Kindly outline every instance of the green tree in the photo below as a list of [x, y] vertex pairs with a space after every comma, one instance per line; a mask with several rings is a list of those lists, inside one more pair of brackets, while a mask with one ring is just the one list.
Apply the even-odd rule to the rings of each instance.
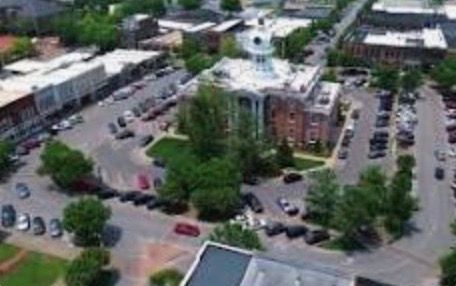
[[400, 79], [401, 88], [406, 91], [410, 92], [415, 90], [420, 87], [423, 83], [423, 77], [422, 73], [418, 70], [414, 69], [404, 72]]
[[242, 8], [240, 0], [221, 0], [220, 5], [220, 7], [222, 10], [232, 12], [241, 10]]
[[102, 51], [106, 51], [115, 48], [118, 42], [118, 29], [116, 28], [116, 24], [113, 19], [106, 15], [92, 13], [88, 12], [77, 23], [78, 33], [78, 42], [84, 45], [95, 45], [99, 47]]
[[308, 193], [306, 197], [306, 209], [311, 214], [313, 219], [320, 224], [326, 227], [330, 227], [333, 221], [337, 203], [339, 202], [341, 195], [341, 188], [337, 181], [336, 175], [331, 170], [325, 170], [314, 173], [311, 178], [311, 185]]
[[175, 269], [164, 269], [153, 274], [150, 278], [150, 286], [179, 286], [181, 281], [184, 277], [180, 272]]
[[278, 166], [282, 168], [289, 167], [293, 167], [295, 164], [295, 160], [293, 154], [293, 150], [290, 146], [285, 138], [284, 138], [278, 146], [277, 149], [276, 155], [276, 159]]
[[440, 285], [443, 286], [452, 286], [456, 285], [456, 250], [452, 249], [451, 252], [440, 260], [441, 274], [440, 281]]
[[65, 282], [67, 286], [87, 286], [104, 285], [103, 282], [103, 268], [110, 263], [110, 257], [109, 252], [104, 249], [100, 248], [87, 248], [82, 251], [79, 256], [72, 261], [69, 266], [65, 275]]
[[196, 54], [202, 53], [201, 46], [198, 42], [191, 38], [184, 38], [180, 51], [180, 53], [181, 57], [185, 60], [187, 60]]
[[226, 57], [233, 58], [239, 57], [240, 53], [239, 49], [238, 49], [236, 41], [234, 37], [232, 36], [224, 36], [221, 40], [219, 49], [219, 53], [222, 57]]
[[8, 141], [4, 140], [0, 140], [0, 176], [4, 176], [11, 166], [11, 162], [10, 155], [13, 151], [13, 145]]
[[227, 112], [228, 105], [227, 98], [224, 91], [216, 87], [204, 85], [198, 89], [196, 96], [192, 97], [188, 103], [186, 118], [186, 129], [192, 150], [197, 157], [202, 159], [207, 160], [215, 156], [219, 156], [223, 154], [225, 150], [225, 140], [227, 136], [226, 132]]
[[285, 47], [282, 52], [284, 53], [282, 56], [290, 60], [297, 60], [304, 50], [306, 45], [309, 44], [315, 35], [315, 31], [312, 28], [308, 27], [306, 28], [299, 28], [295, 30], [291, 33], [285, 38]]
[[335, 70], [331, 68], [332, 69], [327, 70], [322, 76], [322, 80], [324, 81], [333, 82], [337, 82], [337, 76]]
[[208, 239], [216, 242], [232, 246], [251, 250], [253, 249], [260, 250], [264, 249], [258, 236], [256, 232], [248, 229], [244, 229], [241, 225], [237, 224], [232, 224], [227, 223], [220, 225], [216, 226], [211, 234]]
[[109, 207], [104, 206], [100, 200], [90, 197], [83, 198], [66, 206], [63, 212], [63, 227], [69, 232], [74, 234], [77, 242], [82, 245], [87, 246], [97, 246], [100, 244], [103, 230], [107, 221], [111, 215], [111, 211]]
[[209, 68], [213, 65], [214, 61], [214, 60], [211, 56], [201, 53], [197, 53], [192, 56], [185, 61], [185, 67], [190, 73], [194, 74], [198, 74], [204, 70], [208, 69]]
[[387, 180], [385, 175], [379, 166], [369, 166], [361, 172], [359, 181], [358, 185], [366, 194], [364, 203], [366, 204], [366, 208], [369, 212], [370, 218], [373, 220], [381, 214], [384, 213], [384, 209], [388, 191]]
[[32, 55], [34, 51], [34, 47], [32, 42], [30, 38], [26, 37], [19, 37], [14, 40], [13, 45], [10, 51], [11, 55], [15, 58], [20, 58]]
[[456, 85], [456, 57], [449, 57], [441, 62], [432, 70], [431, 75], [432, 77], [438, 84], [447, 89], [451, 89], [455, 87]]
[[398, 69], [391, 67], [379, 67], [374, 70], [372, 75], [373, 77], [373, 86], [374, 86], [381, 89], [387, 90], [392, 92], [396, 92], [398, 88], [399, 84], [399, 73]]
[[71, 149], [66, 145], [59, 141], [52, 141], [47, 143], [40, 157], [41, 159], [41, 164], [40, 171], [41, 173], [50, 175], [56, 184], [62, 187], [69, 187], [77, 181], [91, 174], [93, 167], [92, 161], [84, 156], [80, 151]]
[[405, 154], [407, 155], [402, 155], [398, 156], [397, 161], [397, 165], [399, 170], [404, 170], [404, 169], [408, 170], [412, 170], [415, 166], [416, 165], [416, 161], [413, 155]]
[[197, 209], [201, 218], [209, 220], [217, 220], [226, 219], [232, 216], [239, 207], [241, 202], [239, 190], [233, 188], [225, 187], [220, 188], [206, 189], [198, 189], [193, 193], [191, 198], [193, 204]]
[[201, 0], [178, 0], [178, 4], [183, 8], [186, 10], [194, 10], [200, 8], [201, 4]]
[[121, 11], [121, 15], [124, 16], [132, 15], [138, 13], [146, 13], [151, 14], [156, 17], [162, 16], [166, 14], [166, 8], [165, 4], [163, 0], [127, 0], [122, 3]]

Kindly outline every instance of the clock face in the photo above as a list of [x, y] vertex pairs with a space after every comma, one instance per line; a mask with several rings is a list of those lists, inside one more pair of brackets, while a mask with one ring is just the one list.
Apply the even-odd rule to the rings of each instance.
[[262, 39], [261, 38], [257, 36], [257, 37], [254, 38], [253, 41], [255, 45], [261, 45], [262, 41]]

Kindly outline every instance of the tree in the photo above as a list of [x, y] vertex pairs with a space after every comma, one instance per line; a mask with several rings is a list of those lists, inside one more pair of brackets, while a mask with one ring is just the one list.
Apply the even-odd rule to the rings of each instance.
[[186, 60], [197, 54], [201, 53], [201, 46], [198, 42], [191, 38], [185, 38], [182, 43], [181, 48], [181, 52], [180, 53], [183, 59]]
[[10, 153], [11, 154], [13, 150], [13, 145], [8, 141], [4, 140], [0, 140], [0, 176], [4, 176], [10, 167], [11, 165]]
[[455, 236], [456, 236], [456, 220], [454, 220], [450, 227], [451, 227], [452, 234]]
[[289, 167], [293, 167], [295, 164], [295, 160], [293, 154], [293, 150], [289, 145], [286, 139], [284, 138], [278, 146], [277, 149], [276, 155], [276, 159], [278, 166], [282, 168]]
[[214, 60], [211, 56], [201, 53], [197, 53], [185, 61], [185, 67], [190, 73], [194, 74], [198, 74], [204, 70], [208, 69], [209, 68], [213, 65], [214, 61]]
[[311, 214], [313, 219], [320, 224], [326, 227], [330, 227], [333, 221], [337, 203], [340, 199], [341, 195], [341, 188], [337, 181], [336, 175], [331, 170], [324, 170], [320, 172], [314, 173], [311, 179], [311, 185], [308, 193], [306, 197], [306, 205], [307, 211]]
[[322, 80], [325, 81], [333, 82], [337, 82], [337, 75], [334, 69], [330, 69], [322, 75]]
[[186, 10], [193, 10], [198, 9], [201, 5], [201, 0], [178, 0], [178, 4], [181, 6]]
[[242, 9], [240, 0], [221, 0], [220, 5], [220, 7], [222, 10], [231, 12], [238, 11]]
[[240, 54], [235, 38], [232, 36], [223, 36], [221, 40], [219, 50], [219, 54], [223, 57], [235, 58], [239, 56]]
[[452, 286], [456, 285], [456, 250], [452, 249], [451, 252], [440, 260], [440, 264], [442, 275], [441, 273], [440, 281], [440, 285], [443, 286]]
[[164, 269], [153, 274], [150, 278], [150, 286], [179, 286], [181, 281], [184, 277], [180, 272], [175, 269]]
[[414, 70], [407, 71], [401, 76], [400, 80], [401, 88], [405, 91], [409, 92], [413, 91], [422, 85], [423, 81], [423, 76], [421, 72], [419, 70], [413, 69]]
[[416, 163], [416, 161], [413, 155], [405, 154], [407, 155], [400, 155], [397, 159], [397, 165], [399, 170], [410, 170], [414, 168]]
[[285, 47], [283, 50], [283, 56], [288, 59], [292, 60], [296, 60], [299, 55], [303, 52], [306, 45], [309, 44], [315, 35], [315, 31], [309, 27], [304, 28], [299, 28], [295, 30], [291, 33], [285, 38]]
[[241, 225], [237, 224], [232, 224], [226, 223], [221, 225], [216, 226], [213, 231], [209, 236], [209, 240], [236, 247], [247, 249], [251, 249], [262, 250], [263, 247], [257, 233], [253, 231], [248, 229], [244, 229]]
[[87, 176], [92, 172], [93, 164], [91, 160], [85, 157], [80, 151], [71, 149], [66, 145], [59, 141], [52, 141], [47, 143], [40, 157], [41, 159], [41, 163], [40, 172], [50, 175], [56, 184], [62, 187], [69, 187], [77, 181]]
[[233, 188], [225, 187], [220, 188], [206, 189], [199, 189], [195, 191], [192, 195], [192, 203], [198, 210], [200, 217], [209, 220], [217, 220], [226, 219], [232, 216], [239, 208], [241, 200], [239, 191]]
[[121, 10], [121, 14], [123, 17], [134, 14], [139, 13], [149, 13], [156, 17], [163, 16], [166, 12], [166, 8], [165, 4], [163, 0], [126, 0], [122, 5]]
[[63, 212], [63, 227], [69, 232], [74, 234], [77, 242], [85, 246], [99, 246], [101, 239], [103, 230], [107, 221], [111, 215], [111, 211], [109, 207], [104, 206], [100, 200], [90, 197], [83, 198], [66, 206]]
[[448, 57], [448, 58], [439, 63], [432, 71], [431, 74], [432, 77], [438, 84], [447, 89], [451, 89], [455, 87], [456, 85], [456, 57]]
[[219, 156], [223, 154], [225, 150], [225, 140], [227, 137], [226, 128], [228, 104], [227, 101], [227, 96], [223, 90], [213, 86], [204, 85], [199, 87], [196, 95], [189, 100], [185, 115], [186, 119], [186, 130], [192, 150], [197, 157], [203, 160], [207, 160], [215, 156]]
[[10, 51], [10, 54], [15, 58], [20, 58], [24, 57], [29, 56], [33, 53], [34, 49], [33, 43], [32, 42], [30, 38], [26, 37], [19, 37], [14, 40], [13, 45]]
[[106, 15], [92, 13], [88, 12], [77, 23], [78, 31], [78, 42], [84, 45], [95, 45], [99, 47], [102, 51], [110, 50], [116, 47], [118, 42], [118, 30], [113, 19]]
[[373, 86], [375, 86], [378, 88], [386, 90], [393, 92], [397, 91], [397, 90], [399, 83], [399, 73], [398, 69], [391, 67], [379, 67], [374, 70], [372, 75], [373, 77]]
[[366, 208], [369, 212], [370, 218], [373, 220], [380, 215], [384, 213], [384, 208], [387, 197], [388, 188], [387, 185], [387, 179], [385, 175], [379, 166], [369, 166], [361, 172], [359, 181], [358, 185], [366, 194], [364, 202], [366, 204]]
[[89, 286], [102, 285], [103, 277], [103, 268], [110, 263], [110, 259], [109, 254], [105, 249], [99, 248], [88, 248], [83, 250], [79, 256], [70, 263], [65, 276], [65, 281], [67, 286]]

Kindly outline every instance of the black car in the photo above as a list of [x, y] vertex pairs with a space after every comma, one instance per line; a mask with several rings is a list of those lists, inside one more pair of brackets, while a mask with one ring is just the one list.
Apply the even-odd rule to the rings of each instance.
[[256, 195], [252, 193], [247, 193], [242, 196], [243, 201], [253, 212], [258, 213], [262, 213], [263, 211], [263, 206], [262, 204]]
[[163, 184], [162, 179], [157, 177], [158, 178], [154, 178], [153, 183], [154, 189], [156, 189], [160, 188]]
[[371, 138], [369, 142], [371, 145], [380, 144], [385, 144], [385, 146], [388, 142], [388, 138], [385, 138], [378, 137], [374, 138]]
[[136, 191], [126, 191], [128, 192], [124, 192], [119, 195], [119, 201], [121, 202], [125, 202], [132, 201], [142, 192]]
[[373, 134], [373, 138], [388, 138], [389, 136], [389, 132], [387, 131], [375, 131]]
[[386, 127], [389, 125], [389, 120], [388, 120], [381, 118], [377, 118], [375, 123], [375, 127], [379, 128]]
[[155, 197], [155, 196], [151, 194], [143, 193], [139, 193], [141, 194], [136, 195], [134, 199], [132, 201], [135, 206], [143, 205], [148, 203], [150, 201], [156, 198]]
[[286, 236], [290, 239], [298, 238], [299, 237], [304, 236], [307, 232], [308, 230], [306, 226], [302, 225], [294, 225], [290, 226], [287, 226], [285, 230]]
[[110, 134], [115, 135], [118, 131], [118, 129], [114, 123], [110, 122], [109, 124], [108, 122], [108, 129]]
[[120, 116], [117, 118], [117, 122], [120, 127], [126, 127], [127, 124], [125, 119], [123, 118], [125, 117]]
[[101, 190], [97, 193], [98, 198], [104, 200], [109, 199], [115, 197], [119, 195], [118, 191], [115, 190], [110, 188], [105, 188]]
[[269, 222], [265, 227], [265, 234], [270, 237], [273, 236], [278, 235], [282, 233], [286, 230], [286, 228], [283, 223], [277, 222]]
[[303, 179], [303, 176], [301, 174], [292, 172], [287, 174], [283, 177], [283, 181], [286, 185], [287, 184], [293, 183], [299, 181]]
[[144, 147], [151, 143], [154, 139], [154, 136], [149, 134], [150, 135], [145, 135], [140, 138], [139, 141], [139, 145], [140, 147]]
[[439, 167], [438, 167], [434, 169], [436, 170], [435, 171], [434, 175], [437, 180], [443, 180], [445, 176], [445, 172], [443, 168]]
[[16, 212], [13, 206], [11, 205], [3, 205], [1, 211], [1, 222], [3, 227], [10, 227], [14, 226], [16, 219]]
[[164, 168], [166, 164], [165, 165], [165, 161], [162, 158], [158, 157], [154, 157], [153, 162], [154, 166], [162, 168]]
[[43, 218], [38, 216], [39, 217], [34, 217], [32, 221], [32, 230], [34, 235], [42, 235], [44, 234], [46, 230], [45, 226], [45, 222], [44, 222]]
[[386, 156], [386, 153], [383, 151], [370, 151], [368, 154], [368, 158], [371, 159], [377, 159], [382, 158]]
[[340, 149], [337, 154], [338, 159], [343, 160], [347, 159], [348, 157], [348, 150], [346, 149]]
[[63, 232], [63, 228], [61, 223], [59, 219], [53, 218], [55, 219], [51, 219], [49, 223], [49, 232], [51, 237], [53, 237], [53, 238], [62, 236]]
[[121, 131], [115, 135], [115, 139], [122, 140], [122, 139], [126, 139], [132, 137], [136, 136], [135, 135], [133, 131], [128, 129], [125, 129]]
[[162, 206], [163, 206], [163, 201], [162, 201], [158, 198], [154, 196], [146, 203], [146, 208], [149, 210], [153, 210]]
[[312, 245], [329, 239], [330, 237], [329, 232], [323, 229], [318, 229], [316, 230], [310, 230], [305, 234], [304, 239], [307, 244]]

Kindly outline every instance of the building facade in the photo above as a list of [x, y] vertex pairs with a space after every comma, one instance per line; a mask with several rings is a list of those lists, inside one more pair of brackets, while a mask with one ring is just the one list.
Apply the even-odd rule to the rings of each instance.
[[132, 49], [136, 49], [141, 41], [158, 35], [158, 31], [159, 29], [157, 20], [150, 15], [142, 14], [137, 14], [126, 18], [122, 21], [121, 28], [121, 44], [123, 48]]

